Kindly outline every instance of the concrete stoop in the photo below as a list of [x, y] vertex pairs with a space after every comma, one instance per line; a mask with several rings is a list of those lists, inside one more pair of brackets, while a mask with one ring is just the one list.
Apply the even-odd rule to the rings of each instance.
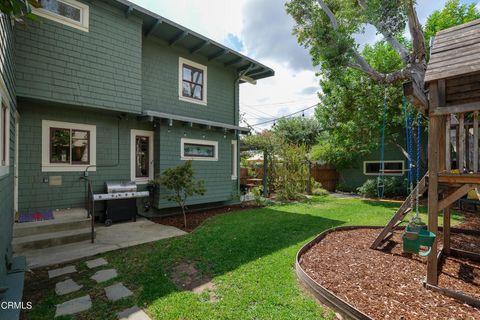
[[91, 222], [87, 215], [86, 211], [82, 209], [73, 209], [69, 210], [58, 211], [54, 213], [55, 219], [51, 220], [34, 222], [20, 223], [16, 223], [13, 230], [13, 236], [12, 245], [13, 249], [16, 253], [20, 253], [24, 251], [46, 248], [85, 241], [91, 239]]

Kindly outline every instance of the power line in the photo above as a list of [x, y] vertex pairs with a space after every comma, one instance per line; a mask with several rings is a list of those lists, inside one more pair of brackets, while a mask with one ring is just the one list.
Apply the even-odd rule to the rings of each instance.
[[242, 102], [241, 104], [242, 104], [249, 107], [269, 106], [282, 105], [287, 104], [298, 103], [304, 101], [310, 100], [313, 98], [304, 98], [306, 99], [294, 100], [278, 102], [267, 103], [261, 104], [249, 105]]
[[286, 118], [291, 116], [305, 111], [313, 108], [317, 107], [318, 104], [314, 104], [316, 105], [313, 105], [304, 109], [297, 111], [293, 113], [282, 116], [274, 119], [262, 122], [255, 124], [252, 125], [252, 127], [261, 125], [266, 124], [272, 122], [274, 122], [281, 119]]

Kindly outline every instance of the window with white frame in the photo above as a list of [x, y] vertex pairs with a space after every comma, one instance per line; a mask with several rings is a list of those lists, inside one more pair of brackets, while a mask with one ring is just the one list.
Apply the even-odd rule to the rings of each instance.
[[[384, 175], [398, 176], [402, 176], [404, 173], [404, 161], [400, 160], [396, 161], [387, 160], [389, 161], [384, 161]], [[364, 161], [364, 175], [379, 175], [382, 170], [382, 161]]]
[[154, 156], [153, 149], [154, 131], [136, 130], [131, 130], [131, 180], [140, 183], [146, 183], [154, 178]]
[[0, 176], [8, 174], [9, 170], [9, 159], [10, 137], [9, 133], [10, 131], [10, 109], [7, 102], [6, 97], [0, 94]]
[[206, 105], [207, 103], [207, 67], [198, 63], [179, 57], [179, 99], [185, 101]]
[[[82, 124], [43, 120], [42, 123], [42, 171], [46, 172], [55, 171], [83, 171], [89, 166], [93, 166], [96, 164], [96, 126]], [[93, 167], [92, 172], [96, 169]]]
[[74, 0], [39, 0], [40, 8], [33, 8], [33, 13], [37, 15], [84, 31], [89, 31], [89, 6]]
[[232, 160], [231, 167], [231, 174], [232, 180], [237, 179], [237, 160], [238, 162], [237, 155], [237, 142], [236, 140], [232, 140], [231, 147], [231, 162]]
[[192, 139], [182, 138], [181, 141], [181, 160], [193, 160], [214, 161], [218, 161], [218, 141], [212, 141]]

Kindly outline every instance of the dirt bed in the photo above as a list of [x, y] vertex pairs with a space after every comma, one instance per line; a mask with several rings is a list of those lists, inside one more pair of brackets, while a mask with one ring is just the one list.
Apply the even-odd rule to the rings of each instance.
[[[409, 258], [402, 255], [401, 233], [397, 233], [385, 245], [382, 251], [368, 249], [380, 229], [360, 229], [334, 232], [327, 235], [322, 241], [315, 245], [302, 256], [300, 263], [303, 269], [317, 282], [374, 319], [416, 319], [420, 317], [428, 319], [480, 319], [480, 310], [457, 301], [435, 292], [423, 288], [422, 283], [426, 274], [426, 258], [421, 258], [415, 255]], [[448, 258], [445, 262], [439, 281], [439, 285], [461, 291], [480, 298], [480, 264], [453, 258]], [[477, 246], [480, 241], [478, 237], [476, 241]], [[457, 235], [452, 235], [452, 242]]]
[[148, 218], [152, 221], [159, 224], [167, 225], [176, 227], [186, 232], [190, 232], [200, 226], [203, 222], [211, 217], [221, 214], [231, 213], [232, 212], [254, 208], [257, 207], [252, 203], [246, 203], [243, 205], [237, 205], [227, 206], [195, 212], [187, 213], [187, 229], [184, 226], [183, 214], [179, 214], [170, 216], [154, 218]]

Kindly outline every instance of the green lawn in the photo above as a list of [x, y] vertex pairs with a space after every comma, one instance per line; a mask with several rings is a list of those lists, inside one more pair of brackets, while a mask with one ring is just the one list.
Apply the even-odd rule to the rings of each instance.
[[[76, 263], [80, 272], [75, 279], [86, 287], [81, 291], [59, 299], [54, 293], [54, 283], [46, 279], [46, 270], [37, 271], [27, 283], [27, 298], [33, 299], [34, 309], [23, 316], [27, 319], [53, 319], [56, 304], [71, 298], [89, 293], [94, 299], [94, 306], [91, 312], [80, 314], [75, 319], [115, 319], [115, 313], [134, 304], [145, 307], [153, 319], [315, 319], [332, 317], [316, 301], [300, 289], [293, 270], [295, 256], [300, 247], [322, 231], [332, 227], [347, 225], [385, 225], [399, 204], [349, 199], [339, 199], [329, 196], [315, 198], [308, 202], [274, 206], [221, 215], [213, 218], [189, 235], [113, 252], [102, 255], [119, 271], [120, 278], [109, 283], [120, 281], [135, 291], [135, 296], [112, 305], [106, 302], [102, 289], [106, 284], [94, 286], [89, 279], [93, 272], [85, 267], [83, 261]], [[182, 261], [194, 262], [197, 268], [212, 279], [216, 286], [217, 303], [208, 301], [208, 294], [195, 294], [191, 292], [179, 291], [167, 276], [172, 267]], [[454, 215], [454, 224], [461, 218]]]

